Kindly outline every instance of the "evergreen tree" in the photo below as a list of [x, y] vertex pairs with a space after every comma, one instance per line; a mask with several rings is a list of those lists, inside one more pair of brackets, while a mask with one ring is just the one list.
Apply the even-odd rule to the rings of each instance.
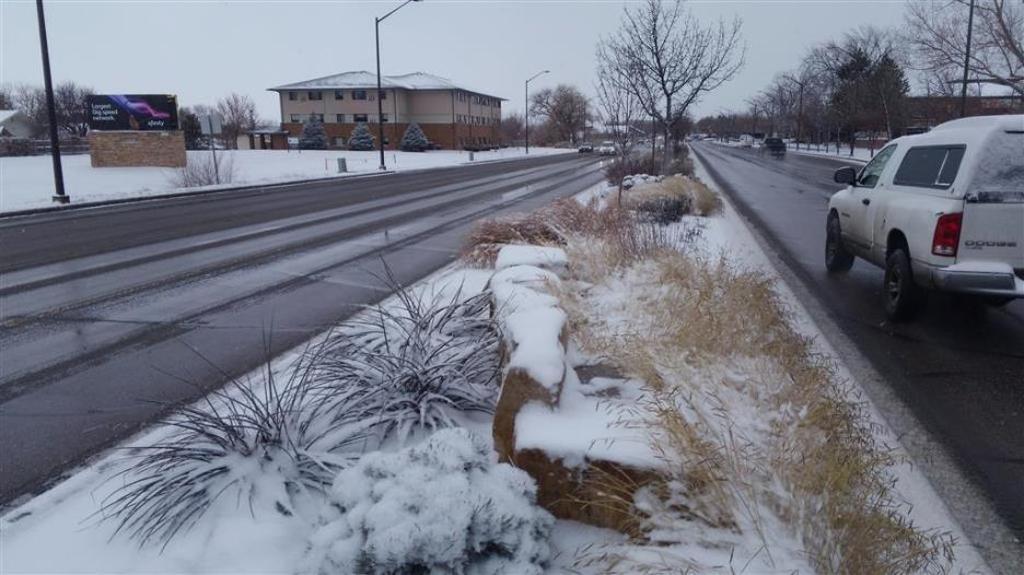
[[203, 135], [198, 115], [189, 108], [184, 107], [179, 110], [179, 118], [180, 126], [184, 136], [186, 149], [189, 150], [195, 150], [208, 148], [209, 144], [207, 138]]
[[304, 123], [302, 132], [299, 141], [299, 149], [327, 149], [327, 135], [323, 123], [317, 115], [311, 114], [306, 123]]
[[890, 55], [886, 54], [874, 65], [869, 80], [872, 89], [874, 104], [879, 113], [878, 128], [885, 130], [890, 139], [901, 133], [907, 121], [906, 104], [906, 99], [910, 91], [909, 83], [901, 67]]
[[375, 149], [375, 139], [365, 123], [359, 123], [353, 130], [348, 142], [348, 146], [350, 150], [361, 151], [371, 151]]
[[430, 143], [423, 131], [416, 123], [410, 123], [406, 130], [400, 144], [400, 149], [404, 151], [422, 152], [429, 148]]

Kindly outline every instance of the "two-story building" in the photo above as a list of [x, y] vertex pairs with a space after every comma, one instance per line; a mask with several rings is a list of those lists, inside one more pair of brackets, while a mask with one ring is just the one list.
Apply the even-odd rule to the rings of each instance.
[[[416, 73], [381, 77], [381, 90], [378, 96], [376, 75], [365, 71], [353, 71], [279, 86], [268, 89], [279, 94], [282, 129], [297, 137], [301, 132], [303, 123], [316, 114], [323, 122], [331, 146], [342, 148], [357, 124], [367, 123], [376, 139], [378, 132], [378, 121], [384, 123], [385, 148], [396, 149], [409, 123], [416, 122], [432, 143], [446, 149], [499, 145], [502, 98], [461, 87], [447, 79], [424, 73]], [[378, 97], [382, 100], [383, 114], [378, 118]]]

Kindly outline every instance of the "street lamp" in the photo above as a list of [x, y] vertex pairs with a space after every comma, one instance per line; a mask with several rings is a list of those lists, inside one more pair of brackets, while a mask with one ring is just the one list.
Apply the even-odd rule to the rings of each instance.
[[525, 81], [525, 91], [524, 89], [525, 96], [524, 100], [525, 108], [525, 154], [529, 154], [529, 112], [528, 89], [529, 84], [531, 81], [544, 74], [550, 73], [550, 70], [543, 70]]
[[380, 161], [379, 170], [386, 170], [384, 154], [383, 106], [381, 98], [382, 91], [381, 78], [380, 53], [379, 30], [379, 24], [387, 18], [411, 2], [418, 2], [423, 0], [407, 0], [381, 17], [375, 17], [376, 66], [377, 76], [377, 93], [376, 97], [378, 104], [378, 137], [380, 149]]
[[49, 129], [49, 135], [51, 143], [51, 153], [55, 185], [55, 195], [51, 197], [54, 202], [61, 204], [66, 204], [70, 202], [70, 198], [65, 194], [56, 118], [56, 114], [48, 51], [48, 46], [43, 5], [42, 0], [36, 0], [37, 14], [44, 78]]

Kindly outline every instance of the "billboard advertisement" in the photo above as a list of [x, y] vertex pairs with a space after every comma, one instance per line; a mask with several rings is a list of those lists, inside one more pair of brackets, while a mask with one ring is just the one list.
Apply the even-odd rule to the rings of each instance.
[[167, 131], [178, 129], [178, 120], [176, 96], [172, 95], [94, 95], [88, 97], [89, 115], [89, 125], [91, 130], [122, 130]]

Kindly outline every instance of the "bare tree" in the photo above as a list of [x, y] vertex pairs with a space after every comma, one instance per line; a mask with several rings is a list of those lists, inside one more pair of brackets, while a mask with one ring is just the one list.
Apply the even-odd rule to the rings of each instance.
[[578, 135], [584, 131], [588, 117], [588, 102], [586, 97], [577, 87], [561, 84], [553, 88], [547, 88], [530, 95], [530, 113], [544, 117], [559, 140], [574, 143], [578, 140]]
[[[609, 66], [619, 69], [624, 76], [630, 78], [629, 89], [647, 114], [659, 124], [667, 146], [676, 123], [683, 117], [689, 107], [703, 96], [734, 77], [743, 64], [745, 51], [741, 38], [742, 22], [737, 18], [730, 23], [722, 21], [704, 26], [690, 11], [683, 8], [680, 1], [647, 0], [636, 7], [626, 7], [618, 32], [602, 40], [599, 53]], [[672, 160], [668, 153], [663, 156], [663, 165], [666, 169]]]
[[[622, 70], [610, 64], [610, 60], [600, 57], [602, 49], [598, 48], [598, 73], [595, 88], [600, 115], [606, 133], [610, 134], [617, 145], [618, 161], [623, 162], [627, 155], [632, 132], [636, 129], [634, 124], [640, 117], [641, 107], [638, 99], [628, 86], [631, 79], [624, 75]], [[622, 179], [618, 180], [618, 201], [620, 205], [623, 188]]]
[[523, 116], [519, 114], [511, 114], [501, 119], [500, 130], [502, 142], [509, 145], [513, 145], [514, 143], [523, 141], [525, 137], [525, 124]]
[[1024, 96], [1024, 3], [1010, 0], [976, 0], [972, 47], [969, 61], [966, 48], [969, 0], [914, 1], [908, 5], [906, 19], [909, 31], [908, 35], [915, 58], [915, 67], [930, 74], [929, 79], [941, 78], [945, 82], [957, 83], [961, 81], [959, 70], [963, 68], [966, 59], [970, 81], [1007, 87], [1018, 95]]
[[9, 110], [14, 109], [13, 88], [8, 84], [2, 84], [0, 87], [0, 110]]
[[237, 147], [237, 139], [243, 132], [260, 127], [261, 121], [258, 115], [254, 101], [249, 96], [236, 93], [232, 93], [218, 101], [216, 108], [223, 118], [221, 137], [226, 147], [231, 148]]
[[42, 88], [25, 84], [15, 86], [12, 96], [15, 109], [23, 113], [32, 123], [37, 129], [36, 135], [42, 134], [45, 130], [48, 123], [45, 92]]
[[69, 135], [81, 137], [87, 133], [90, 114], [87, 101], [88, 97], [94, 93], [92, 88], [78, 85], [70, 80], [57, 85], [54, 89], [54, 100], [58, 127]]

